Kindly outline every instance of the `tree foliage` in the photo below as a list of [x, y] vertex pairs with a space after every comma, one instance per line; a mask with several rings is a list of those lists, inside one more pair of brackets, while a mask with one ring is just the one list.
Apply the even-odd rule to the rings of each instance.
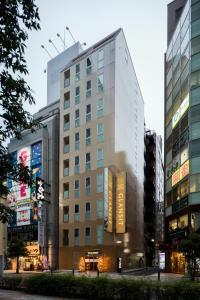
[[196, 233], [193, 233], [189, 235], [188, 239], [181, 240], [179, 246], [179, 251], [184, 253], [186, 257], [188, 266], [188, 270], [190, 274], [192, 280], [194, 280], [196, 275], [196, 272], [198, 268], [198, 261], [200, 258], [200, 234]]
[[16, 267], [16, 273], [19, 273], [19, 257], [22, 256], [28, 256], [29, 253], [23, 241], [16, 237], [16, 238], [11, 239], [11, 240], [8, 244], [7, 253], [7, 257], [12, 258], [16, 258], [17, 262]]
[[[35, 103], [31, 89], [24, 78], [28, 73], [28, 71], [25, 56], [26, 42], [28, 38], [28, 30], [40, 30], [38, 9], [34, 2], [36, 0], [0, 0], [0, 78], [0, 198], [5, 197], [9, 192], [6, 186], [6, 183], [8, 174], [16, 181], [23, 180], [24, 183], [31, 184], [31, 174], [29, 170], [21, 164], [13, 164], [5, 145], [9, 138], [13, 137], [20, 139], [22, 130], [29, 129], [34, 130], [35, 126], [37, 125], [29, 112], [24, 109], [24, 103], [27, 102], [31, 105]], [[0, 221], [6, 221], [8, 210], [1, 206], [0, 209]]]

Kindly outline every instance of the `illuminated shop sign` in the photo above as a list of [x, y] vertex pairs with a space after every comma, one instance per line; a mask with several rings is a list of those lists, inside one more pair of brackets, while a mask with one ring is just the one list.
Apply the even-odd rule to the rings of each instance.
[[165, 268], [165, 253], [164, 252], [162, 253], [163, 252], [159, 253], [159, 266], [161, 270], [164, 270]]
[[41, 201], [44, 200], [44, 180], [40, 179], [42, 178], [37, 177], [36, 180], [36, 199]]
[[188, 94], [181, 104], [179, 108], [174, 115], [172, 119], [172, 128], [174, 128], [178, 123], [180, 119], [184, 114], [188, 108], [189, 106], [189, 94]]
[[30, 207], [21, 207], [23, 208], [19, 208], [17, 211], [17, 226], [29, 225], [30, 223]]
[[117, 174], [116, 181], [116, 233], [124, 233], [126, 229], [126, 217], [125, 219], [126, 213], [125, 215], [126, 207], [126, 173], [124, 172]]
[[189, 160], [187, 160], [172, 176], [172, 187], [180, 181], [186, 176], [189, 174]]
[[112, 232], [113, 230], [113, 176], [111, 172], [108, 168], [105, 168], [104, 171], [104, 229], [109, 232]]

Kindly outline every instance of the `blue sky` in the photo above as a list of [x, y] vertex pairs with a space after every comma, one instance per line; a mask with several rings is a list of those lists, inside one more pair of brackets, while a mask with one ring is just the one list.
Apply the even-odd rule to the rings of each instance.
[[[44, 71], [49, 58], [46, 52], [40, 47], [43, 43], [54, 58], [56, 51], [48, 41], [50, 38], [54, 42], [57, 48], [62, 51], [62, 44], [60, 40], [56, 35], [59, 32], [62, 37], [64, 34], [64, 28], [68, 26], [75, 38], [81, 42], [86, 42], [88, 47], [120, 27], [123, 28], [143, 96], [145, 105], [145, 118], [147, 126], [151, 129], [156, 130], [157, 133], [163, 135], [164, 96], [164, 53], [166, 49], [167, 4], [172, 1], [162, 0], [148, 0], [144, 1], [132, 0], [103, 0], [99, 1], [95, 0], [36, 0], [39, 10], [41, 21], [41, 31], [37, 32], [30, 32], [27, 46], [26, 55], [29, 72], [28, 82], [33, 90], [36, 102], [35, 106], [31, 108], [31, 112], [35, 112], [39, 109], [46, 105], [46, 75]], [[71, 45], [73, 41], [66, 30], [66, 44]]]

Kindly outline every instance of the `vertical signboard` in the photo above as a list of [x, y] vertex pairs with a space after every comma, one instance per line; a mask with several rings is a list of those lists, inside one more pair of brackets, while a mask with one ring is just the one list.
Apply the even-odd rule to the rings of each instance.
[[117, 174], [116, 179], [116, 233], [125, 233], [126, 229], [126, 173], [124, 172], [120, 172], [122, 173]]
[[113, 230], [113, 176], [111, 171], [107, 168], [105, 168], [104, 171], [104, 229], [109, 232], [112, 232]]
[[[18, 162], [22, 164], [24, 168], [25, 167], [31, 168], [30, 167], [30, 147], [26, 147], [21, 149], [18, 151]], [[17, 200], [20, 200], [30, 198], [30, 189], [27, 184], [26, 185], [23, 181], [19, 181], [19, 192]]]

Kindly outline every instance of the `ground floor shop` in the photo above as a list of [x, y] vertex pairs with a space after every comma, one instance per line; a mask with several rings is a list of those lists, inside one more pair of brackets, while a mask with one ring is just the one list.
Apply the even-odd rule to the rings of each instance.
[[66, 247], [61, 248], [59, 252], [59, 269], [75, 270], [79, 270], [81, 272], [90, 271], [111, 272], [116, 272], [116, 271], [120, 272], [120, 270], [125, 269], [137, 267], [138, 268], [139, 261], [142, 256], [143, 258], [144, 253], [124, 253], [123, 247], [107, 246], [95, 248], [81, 247]]
[[[31, 243], [27, 243], [26, 247], [28, 251], [29, 255], [25, 257], [19, 257], [19, 266], [20, 270], [26, 271], [30, 271], [43, 270], [48, 269], [48, 263], [47, 256], [41, 254], [41, 250], [38, 243], [36, 242], [29, 242]], [[16, 270], [17, 263], [16, 259], [10, 259], [9, 262], [10, 269]]]

